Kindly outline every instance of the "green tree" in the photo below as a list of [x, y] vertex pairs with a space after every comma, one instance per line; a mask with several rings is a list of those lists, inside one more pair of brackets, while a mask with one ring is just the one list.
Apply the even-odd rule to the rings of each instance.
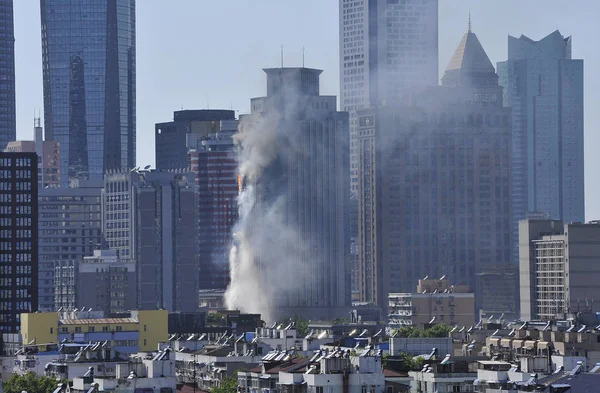
[[226, 316], [224, 313], [216, 312], [209, 312], [206, 317], [206, 324], [209, 326], [225, 326], [226, 322]]
[[68, 383], [68, 380], [59, 380], [55, 378], [44, 376], [37, 376], [34, 372], [30, 372], [24, 375], [16, 374], [12, 374], [10, 378], [3, 383], [3, 387], [4, 393], [20, 393], [24, 391], [28, 393], [52, 393], [57, 388], [59, 383]]
[[420, 371], [423, 367], [425, 362], [424, 358], [420, 356], [416, 358], [409, 354], [401, 353], [400, 356], [402, 360], [402, 371], [408, 372], [409, 371]]
[[293, 314], [295, 315], [291, 318], [283, 318], [278, 321], [278, 324], [281, 324], [285, 326], [291, 322], [295, 322], [296, 326], [297, 335], [303, 337], [308, 334], [308, 329], [309, 321], [302, 316], [297, 314]]
[[405, 326], [400, 328], [396, 330], [396, 337], [411, 338], [431, 338], [448, 337], [449, 333], [452, 328], [450, 326], [442, 324], [437, 324], [425, 330], [416, 327], [410, 326]]
[[436, 324], [425, 331], [426, 338], [427, 337], [433, 337], [431, 338], [437, 337], [439, 338], [444, 337], [448, 337], [449, 334], [452, 328], [450, 326], [442, 324]]
[[232, 376], [224, 378], [218, 387], [214, 387], [211, 389], [211, 393], [236, 393], [238, 388], [238, 372], [236, 371]]

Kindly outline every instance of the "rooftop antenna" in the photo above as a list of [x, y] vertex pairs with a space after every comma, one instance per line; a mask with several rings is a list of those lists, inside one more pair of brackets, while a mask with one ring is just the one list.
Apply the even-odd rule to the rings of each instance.
[[285, 46], [281, 45], [281, 68], [285, 67], [284, 66], [284, 47]]
[[305, 68], [305, 49], [306, 48], [302, 47], [302, 67]]
[[470, 10], [469, 13], [468, 28], [468, 32], [471, 33], [472, 29], [471, 14]]

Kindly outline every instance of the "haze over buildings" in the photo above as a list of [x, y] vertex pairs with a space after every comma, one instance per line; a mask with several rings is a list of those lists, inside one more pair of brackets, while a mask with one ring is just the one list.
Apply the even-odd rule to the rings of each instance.
[[66, 187], [71, 179], [90, 179], [101, 180], [105, 170], [129, 169], [135, 167], [136, 141], [136, 99], [135, 0], [119, 0], [99, 2], [70, 2], [66, 5], [64, 0], [41, 0], [42, 46], [44, 98], [44, 116], [46, 139], [59, 142], [61, 151], [60, 158], [61, 186]]
[[342, 110], [350, 112], [350, 158], [351, 192], [356, 193], [358, 185], [357, 117], [356, 110], [381, 105], [386, 102], [397, 102], [406, 98], [410, 92], [426, 87], [438, 85], [438, 0], [408, 0], [403, 2], [384, 0], [359, 1], [351, 0], [339, 0], [339, 56], [340, 78], [340, 105]]
[[445, 275], [474, 289], [477, 310], [481, 310], [486, 295], [478, 280], [479, 275], [490, 268], [511, 266], [511, 242], [510, 177], [511, 139], [510, 110], [502, 106], [502, 90], [498, 83], [498, 77], [476, 35], [469, 30], [462, 38], [444, 75], [442, 85], [413, 94], [406, 104], [389, 105], [358, 111], [359, 203], [359, 232], [360, 301], [374, 303], [385, 309], [389, 292], [410, 292], [417, 280], [426, 276], [438, 277]]

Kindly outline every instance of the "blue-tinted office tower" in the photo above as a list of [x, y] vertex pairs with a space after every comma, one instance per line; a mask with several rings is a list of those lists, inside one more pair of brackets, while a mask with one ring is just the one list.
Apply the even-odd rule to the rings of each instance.
[[135, 79], [135, 0], [41, 0], [44, 101], [46, 139], [52, 139], [60, 142], [61, 154], [61, 175], [61, 186], [67, 186], [70, 179], [99, 179], [106, 170], [118, 170], [135, 166]]
[[0, 152], [4, 150], [8, 142], [16, 140], [16, 124], [15, 81], [14, 38], [13, 13], [13, 0], [0, 0]]
[[514, 239], [518, 239], [517, 232], [518, 221], [526, 218], [527, 214], [535, 212], [552, 219], [562, 220], [566, 222], [584, 222], [585, 209], [584, 202], [584, 163], [583, 60], [572, 59], [571, 53], [572, 37], [564, 38], [558, 30], [538, 41], [534, 41], [527, 37], [508, 37], [508, 61], [498, 63], [499, 83], [504, 87], [505, 105], [512, 107], [513, 124], [512, 155], [512, 197]]

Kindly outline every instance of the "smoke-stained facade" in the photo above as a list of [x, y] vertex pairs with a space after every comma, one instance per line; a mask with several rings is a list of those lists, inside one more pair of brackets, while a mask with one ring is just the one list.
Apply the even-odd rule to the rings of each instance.
[[251, 99], [252, 114], [241, 118], [240, 131], [235, 137], [240, 149], [239, 170], [242, 180], [242, 190], [239, 200], [240, 218], [234, 232], [234, 245], [231, 255], [232, 280], [226, 295], [227, 305], [248, 312], [260, 312], [267, 321], [297, 313], [309, 318], [324, 318], [342, 314], [350, 303], [349, 237], [346, 229], [348, 225], [348, 114], [336, 111], [336, 97], [319, 95], [319, 76], [322, 71], [308, 68], [279, 68], [265, 70], [267, 77], [267, 96]]
[[443, 85], [411, 96], [410, 104], [379, 107], [358, 112], [359, 189], [359, 278], [361, 301], [374, 303], [385, 308], [389, 292], [411, 292], [415, 281], [426, 276], [439, 277], [444, 275], [475, 289], [478, 310], [485, 304], [486, 294], [480, 284], [479, 276], [500, 266], [510, 266], [511, 256], [510, 175], [511, 139], [510, 110], [502, 106], [502, 90], [498, 83], [498, 76], [476, 36], [470, 30], [462, 39], [444, 75]]
[[[498, 63], [499, 83], [504, 87], [505, 105], [512, 108], [513, 124], [513, 230], [516, 237], [519, 220], [527, 219], [528, 213], [541, 213], [549, 218], [566, 222], [585, 222], [584, 181], [584, 107], [583, 60], [571, 58], [572, 37], [562, 37], [558, 30], [538, 41], [525, 37], [508, 37], [508, 61]], [[514, 244], [514, 254], [518, 258], [518, 244]]]
[[200, 282], [200, 290], [225, 290], [230, 283], [229, 264], [229, 251], [231, 247], [231, 238], [232, 230], [238, 217], [237, 200], [239, 191], [238, 184], [237, 160], [234, 148], [233, 136], [237, 131], [239, 123], [235, 120], [218, 121], [217, 132], [212, 133], [207, 136], [194, 138], [188, 136], [190, 169], [194, 175], [198, 192], [199, 212], [198, 216], [199, 222], [198, 236], [199, 240]]
[[357, 126], [356, 110], [404, 99], [412, 90], [438, 85], [438, 0], [366, 0], [362, 1], [348, 0], [339, 0], [340, 84], [340, 102], [342, 110], [350, 112], [351, 154], [351, 192], [356, 193], [358, 181], [357, 152], [356, 138]]
[[2, 77], [0, 79], [0, 152], [4, 150], [8, 142], [16, 140], [16, 114], [15, 81], [14, 34], [13, 11], [13, 0], [0, 0], [0, 74]]
[[70, 179], [101, 179], [105, 170], [116, 170], [135, 167], [136, 124], [135, 119], [135, 0], [70, 1], [66, 0], [40, 0], [41, 8], [44, 100], [44, 112], [46, 139], [59, 141], [61, 151], [61, 186], [67, 186]]

